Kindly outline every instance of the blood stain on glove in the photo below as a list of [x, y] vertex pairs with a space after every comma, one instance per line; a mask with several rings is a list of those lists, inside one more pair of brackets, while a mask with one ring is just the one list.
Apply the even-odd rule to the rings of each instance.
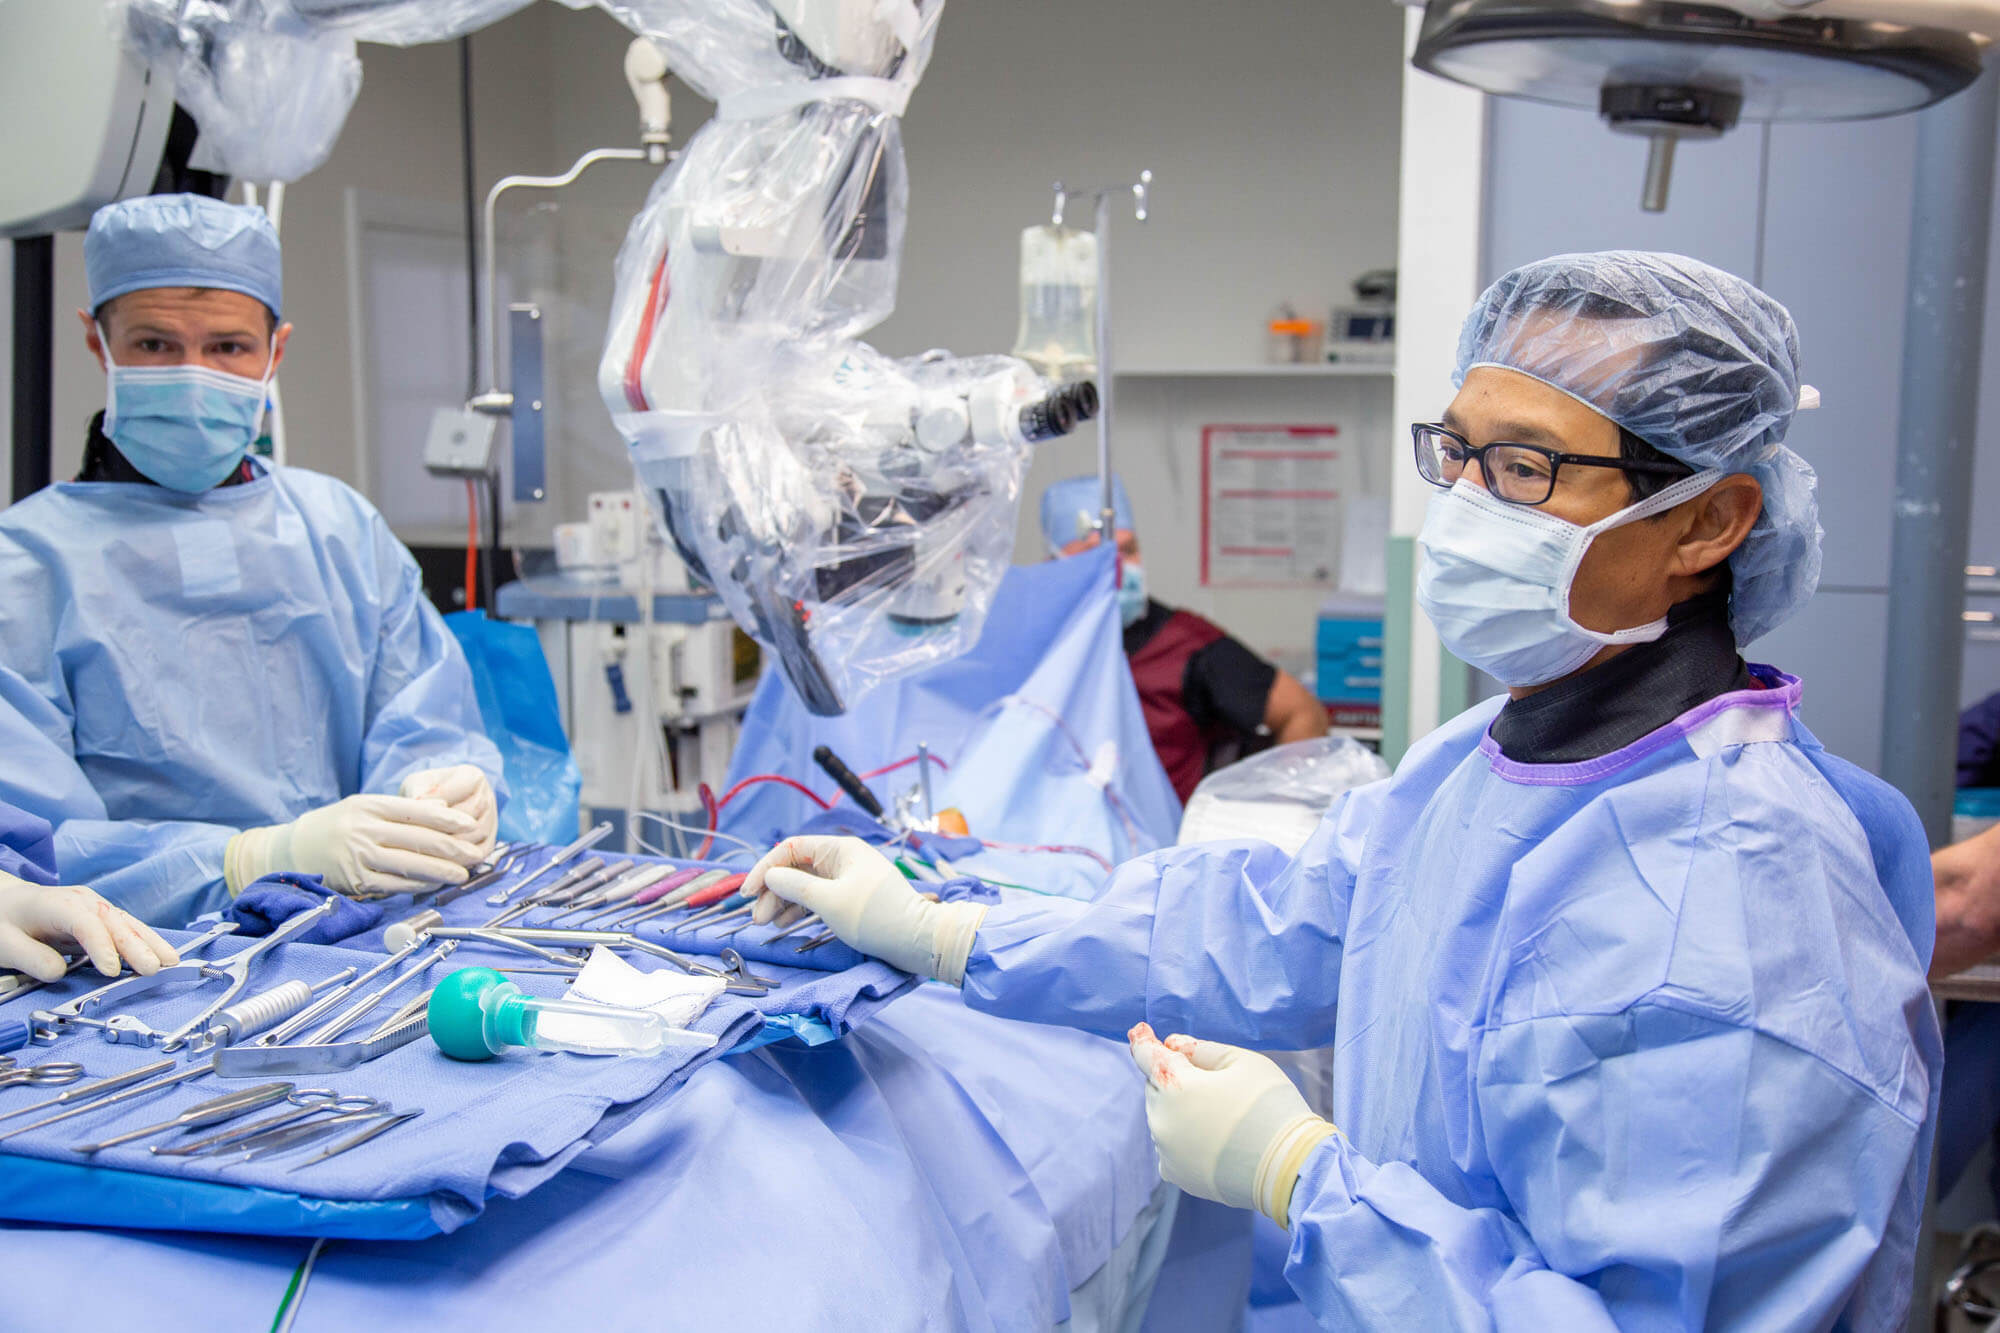
[[1142, 1043], [1153, 1045], [1156, 1049], [1151, 1059], [1148, 1079], [1155, 1087], [1170, 1088], [1177, 1085], [1177, 1076], [1167, 1056], [1167, 1047], [1161, 1044], [1149, 1024], [1142, 1022], [1128, 1031], [1128, 1039], [1137, 1058], [1145, 1060], [1139, 1049]]

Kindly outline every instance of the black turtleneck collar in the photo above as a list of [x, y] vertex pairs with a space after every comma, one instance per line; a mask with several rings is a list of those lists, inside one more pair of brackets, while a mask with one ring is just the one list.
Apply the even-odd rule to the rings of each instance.
[[1575, 763], [1602, 757], [1634, 742], [1703, 703], [1722, 694], [1756, 687], [1737, 649], [1729, 623], [1728, 586], [1679, 603], [1669, 611], [1667, 632], [1653, 642], [1635, 645], [1598, 666], [1503, 706], [1489, 732], [1505, 757], [1519, 763]]
[[[113, 482], [158, 485], [130, 463], [102, 429], [104, 412], [98, 411], [90, 420], [82, 465], [76, 478], [80, 482]], [[220, 486], [233, 486], [255, 479], [256, 471], [246, 457]]]

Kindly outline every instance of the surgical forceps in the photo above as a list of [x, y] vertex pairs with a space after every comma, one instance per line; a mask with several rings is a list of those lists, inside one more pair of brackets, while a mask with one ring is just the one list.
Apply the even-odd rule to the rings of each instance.
[[488, 906], [504, 906], [512, 896], [522, 891], [553, 869], [600, 842], [611, 833], [613, 826], [609, 821], [603, 821], [559, 851], [542, 868], [519, 883], [488, 897]]
[[240, 1141], [217, 1153], [218, 1160], [241, 1151], [242, 1156], [220, 1163], [226, 1166], [281, 1155], [331, 1135], [343, 1125], [394, 1115], [393, 1105], [373, 1101], [370, 1105], [365, 1108], [341, 1112], [324, 1119], [311, 1121], [273, 1130], [252, 1139]]
[[389, 1108], [385, 1107], [378, 1114], [384, 1116], [379, 1122], [340, 1142], [329, 1146], [316, 1155], [287, 1169], [288, 1173], [299, 1170], [363, 1145], [378, 1136], [423, 1113], [423, 1108], [416, 1108], [391, 1115], [387, 1114]]
[[375, 1098], [366, 1096], [345, 1096], [328, 1089], [304, 1089], [289, 1094], [286, 1099], [292, 1105], [287, 1110], [244, 1126], [234, 1127], [200, 1139], [171, 1146], [151, 1145], [147, 1151], [156, 1156], [190, 1156], [218, 1151], [234, 1151], [229, 1145], [241, 1145], [262, 1135], [305, 1120], [324, 1111], [343, 1113], [375, 1109], [381, 1104]]
[[59, 1086], [74, 1083], [84, 1076], [84, 1067], [79, 1063], [71, 1061], [48, 1062], [32, 1066], [21, 1066], [13, 1056], [0, 1056], [0, 1088], [15, 1086]]
[[94, 1142], [72, 1145], [72, 1151], [87, 1155], [145, 1137], [183, 1127], [202, 1127], [223, 1122], [283, 1100], [295, 1090], [295, 1085], [288, 1082], [273, 1082], [226, 1094], [197, 1104], [164, 1121]]
[[431, 957], [418, 959], [414, 965], [366, 995], [316, 1030], [301, 1043], [308, 1046], [331, 1042], [374, 1008], [386, 996], [415, 978], [420, 977], [433, 966], [449, 957], [458, 947], [456, 940], [444, 940], [431, 950]]
[[356, 978], [323, 996], [305, 1009], [269, 1031], [258, 1036], [252, 1044], [262, 1047], [281, 1045], [346, 999], [352, 993], [400, 963], [425, 945], [425, 940], [420, 937], [403, 946]]

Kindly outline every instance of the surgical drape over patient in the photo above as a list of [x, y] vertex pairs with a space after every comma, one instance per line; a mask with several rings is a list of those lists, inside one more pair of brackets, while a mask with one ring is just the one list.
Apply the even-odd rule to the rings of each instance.
[[1673, 254], [1616, 251], [1558, 256], [1515, 269], [1485, 291], [1462, 328], [1454, 380], [1459, 385], [1474, 367], [1497, 366], [1528, 375], [1579, 400], [1647, 443], [1698, 470], [1719, 469], [1753, 476], [1763, 487], [1763, 513], [1729, 562], [1733, 577], [1731, 620], [1740, 646], [1754, 641], [1802, 608], [1817, 586], [1821, 562], [1814, 471], [1783, 442], [1802, 399], [1798, 332], [1786, 308], [1752, 285], [1702, 262]]

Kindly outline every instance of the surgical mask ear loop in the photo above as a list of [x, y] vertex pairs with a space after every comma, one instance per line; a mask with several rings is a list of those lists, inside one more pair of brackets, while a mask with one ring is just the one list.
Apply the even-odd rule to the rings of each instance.
[[1676, 482], [1654, 495], [1581, 528], [1582, 537], [1573, 542], [1560, 576], [1562, 617], [1575, 629], [1608, 645], [1656, 640], [1666, 629], [1666, 618], [1662, 617], [1648, 624], [1611, 632], [1591, 630], [1575, 620], [1570, 608], [1575, 576], [1595, 539], [1603, 533], [1669, 510], [1708, 491], [1728, 473], [1721, 469], [1708, 469]]
[[111, 340], [107, 330], [94, 315], [92, 322], [99, 334], [100, 348], [106, 375], [106, 402], [102, 427], [103, 434], [108, 438], [116, 422], [116, 372], [119, 368], [113, 359], [111, 351]]

